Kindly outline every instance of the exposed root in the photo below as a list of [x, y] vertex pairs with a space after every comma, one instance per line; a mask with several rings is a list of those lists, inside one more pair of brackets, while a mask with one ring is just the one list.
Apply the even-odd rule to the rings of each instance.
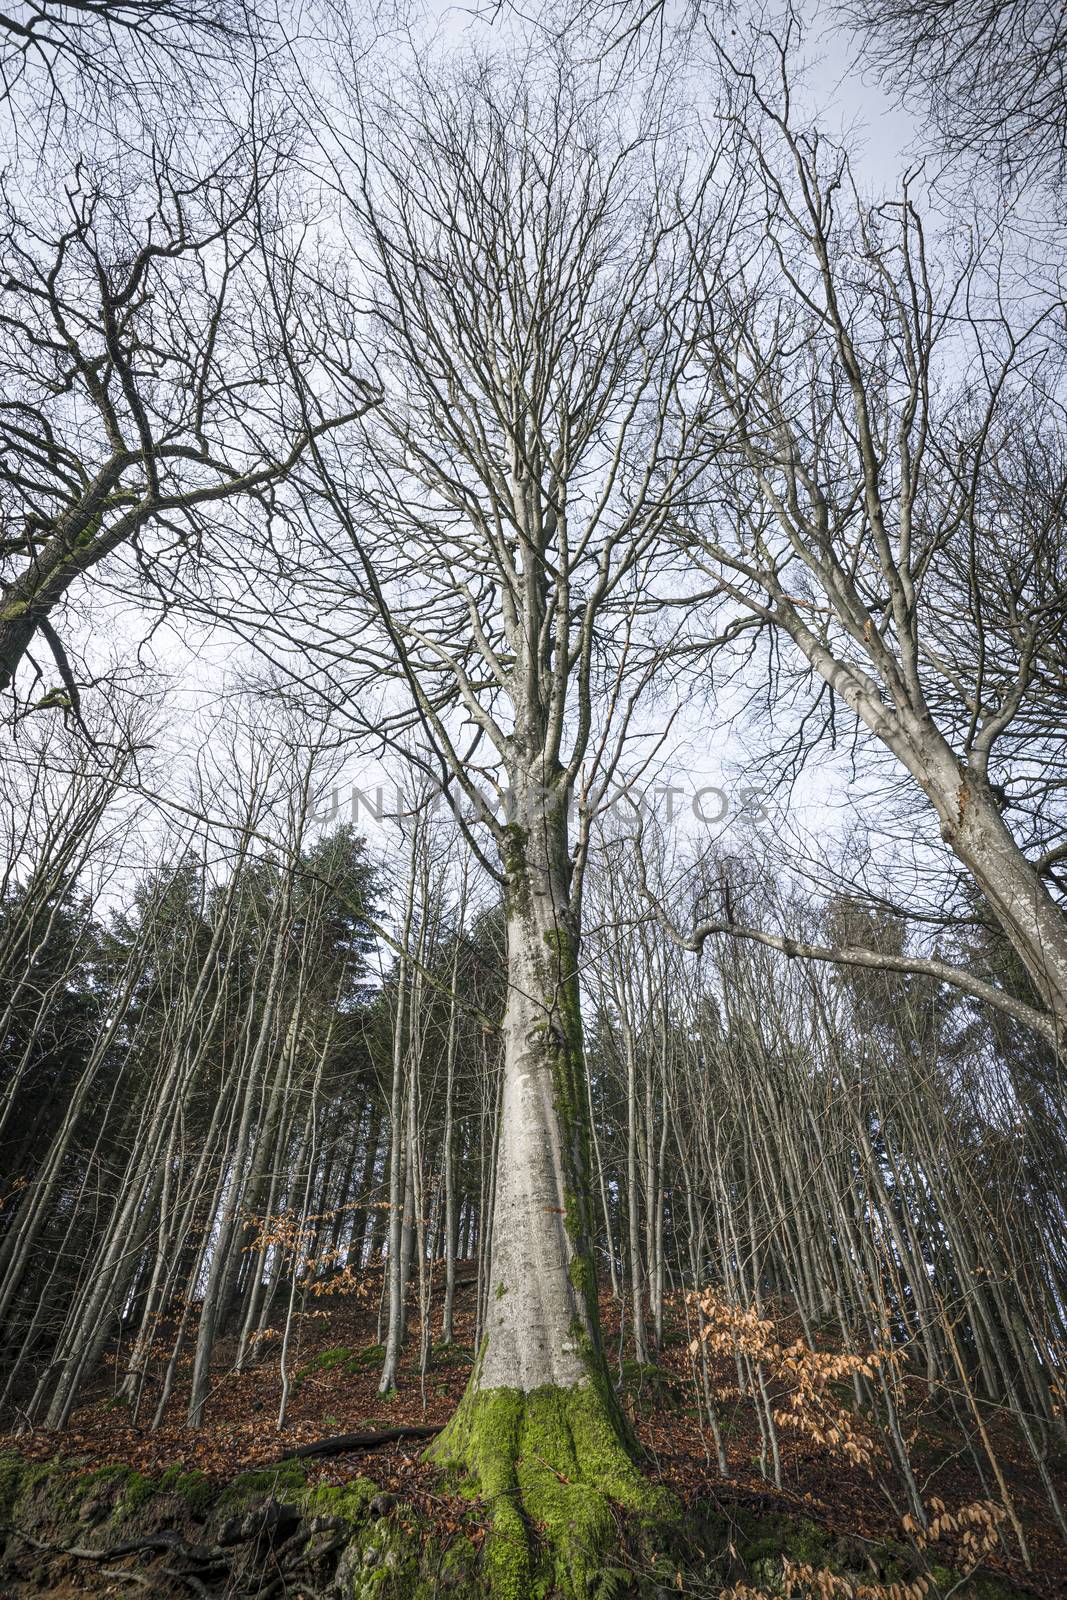
[[527, 1393], [514, 1389], [469, 1390], [453, 1418], [427, 1455], [440, 1466], [459, 1472], [489, 1508], [492, 1525], [483, 1560], [490, 1590], [496, 1600], [523, 1600], [534, 1591], [539, 1568], [546, 1566], [567, 1600], [589, 1600], [607, 1552], [618, 1540], [617, 1513], [620, 1509], [647, 1522], [669, 1518], [675, 1509], [670, 1495], [648, 1482], [635, 1464], [608, 1405], [594, 1385], [568, 1389], [547, 1386]]
[[190, 1545], [178, 1534], [168, 1530], [129, 1540], [99, 1549], [81, 1547], [74, 1544], [52, 1544], [35, 1537], [25, 1530], [13, 1524], [6, 1525], [18, 1538], [34, 1550], [82, 1561], [93, 1562], [116, 1559], [135, 1554], [171, 1552], [197, 1564], [208, 1565], [218, 1563], [224, 1552]]
[[[54, 1544], [35, 1537], [25, 1530], [14, 1525], [7, 1525], [17, 1539], [36, 1552], [94, 1564], [130, 1556], [170, 1552], [205, 1569], [218, 1569], [225, 1559], [224, 1553], [191, 1546], [178, 1535], [168, 1530], [96, 1550], [71, 1544]], [[202, 1600], [222, 1600], [221, 1594], [209, 1588], [197, 1574], [187, 1569], [163, 1565], [158, 1572], [183, 1584]], [[131, 1584], [150, 1592], [155, 1586], [155, 1579], [128, 1568], [112, 1568], [101, 1565], [98, 1569], [102, 1577]]]
[[392, 1443], [427, 1439], [433, 1437], [441, 1431], [441, 1424], [422, 1424], [400, 1426], [329, 1437], [289, 1449], [276, 1458], [280, 1462], [292, 1460], [327, 1457], [356, 1450], [365, 1451], [381, 1447]]

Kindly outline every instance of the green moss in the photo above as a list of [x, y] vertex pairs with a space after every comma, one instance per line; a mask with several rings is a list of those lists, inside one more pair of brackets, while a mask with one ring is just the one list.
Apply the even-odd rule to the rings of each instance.
[[345, 1365], [347, 1371], [355, 1373], [381, 1365], [385, 1358], [386, 1351], [384, 1345], [378, 1344], [373, 1344], [351, 1355]]
[[73, 542], [75, 548], [84, 549], [90, 547], [103, 525], [105, 508], [114, 502], [110, 501], [104, 501], [104, 506], [86, 524], [79, 534], [77, 534]]
[[529, 908], [529, 896], [527, 862], [528, 832], [516, 823], [507, 823], [504, 829], [501, 845], [501, 858], [507, 880], [507, 893], [509, 908], [523, 915]]
[[628, 1360], [623, 1363], [621, 1377], [621, 1388], [632, 1400], [652, 1402], [658, 1408], [679, 1408], [687, 1393], [685, 1381], [676, 1373], [652, 1363], [640, 1363], [634, 1360]]
[[840, 1570], [840, 1563], [836, 1558], [827, 1532], [808, 1520], [783, 1517], [761, 1518], [755, 1525], [754, 1531], [740, 1547], [741, 1558], [752, 1570], [771, 1559], [776, 1574], [780, 1577], [782, 1556], [796, 1563], [822, 1567], [835, 1572]]
[[159, 1480], [160, 1493], [172, 1493], [178, 1495], [186, 1504], [193, 1515], [198, 1516], [205, 1512], [214, 1496], [215, 1491], [211, 1481], [203, 1471], [195, 1468], [187, 1471], [181, 1463], [175, 1463], [164, 1471]]
[[199, 1470], [194, 1470], [180, 1477], [177, 1486], [177, 1491], [185, 1501], [194, 1516], [205, 1513], [214, 1494], [213, 1486], [207, 1476]]
[[306, 1489], [306, 1468], [300, 1460], [293, 1460], [279, 1463], [271, 1467], [249, 1471], [239, 1476], [220, 1495], [220, 1506], [229, 1511], [240, 1509], [266, 1498], [297, 1501], [302, 1497]]
[[474, 1353], [472, 1349], [456, 1342], [448, 1344], [438, 1344], [431, 1347], [431, 1364], [435, 1366], [450, 1367], [469, 1366], [474, 1361]]
[[365, 1521], [370, 1503], [379, 1492], [379, 1487], [374, 1481], [360, 1476], [342, 1485], [319, 1485], [305, 1494], [300, 1504], [307, 1515], [336, 1517], [355, 1527]]
[[320, 1352], [314, 1356], [296, 1373], [294, 1381], [294, 1393], [305, 1380], [318, 1373], [330, 1371], [347, 1364], [357, 1358], [357, 1353], [348, 1347], [338, 1347]]
[[570, 1261], [568, 1268], [568, 1276], [572, 1285], [580, 1295], [586, 1296], [595, 1291], [595, 1277], [589, 1257], [584, 1254], [575, 1254]]
[[572, 1600], [583, 1600], [594, 1592], [603, 1560], [617, 1530], [612, 1506], [620, 1506], [648, 1522], [670, 1518], [676, 1511], [671, 1497], [648, 1482], [638, 1470], [597, 1387], [591, 1386], [569, 1389], [546, 1386], [528, 1393], [515, 1389], [469, 1389], [455, 1415], [428, 1454], [441, 1465], [465, 1474], [467, 1488], [486, 1502], [493, 1525], [482, 1556], [485, 1575], [493, 1600], [525, 1600], [547, 1579]]
[[61, 686], [54, 686], [35, 703], [33, 709], [37, 710], [57, 708], [70, 708], [71, 703], [69, 695]]
[[551, 1005], [556, 1025], [549, 1030], [547, 1047], [553, 1079], [554, 1101], [560, 1125], [565, 1162], [564, 1225], [574, 1253], [568, 1270], [571, 1283], [581, 1298], [587, 1334], [597, 1343], [599, 1322], [595, 1268], [589, 1246], [591, 1231], [587, 1200], [591, 1171], [587, 1095], [585, 1085], [584, 1043], [580, 1005], [578, 947], [568, 928], [559, 926], [543, 933], [543, 943], [550, 954], [543, 980], [545, 998]]
[[71, 1463], [60, 1458], [46, 1461], [28, 1460], [11, 1451], [0, 1457], [0, 1530], [6, 1525], [21, 1519], [26, 1509], [38, 1490], [42, 1490], [56, 1513], [63, 1514], [67, 1508], [67, 1496], [70, 1486]]
[[[731, 1574], [774, 1595], [783, 1594], [783, 1561], [808, 1565], [857, 1582], [870, 1583], [872, 1579], [884, 1585], [909, 1582], [923, 1569], [915, 1552], [906, 1544], [887, 1541], [881, 1545], [860, 1541], [806, 1519], [779, 1514], [760, 1516], [738, 1508], [727, 1525], [720, 1525], [720, 1542], [734, 1547], [738, 1555]], [[957, 1589], [962, 1600], [1024, 1600], [1024, 1593], [1001, 1578], [977, 1575], [964, 1581], [959, 1573], [937, 1564], [928, 1570], [938, 1590], [944, 1593]], [[710, 1513], [709, 1524], [717, 1518], [717, 1513]]]
[[382, 1518], [366, 1525], [357, 1539], [351, 1542], [339, 1568], [335, 1588], [349, 1600], [423, 1600], [435, 1592], [432, 1586], [424, 1581], [422, 1540], [419, 1527], [389, 1518]]
[[304, 1370], [309, 1372], [316, 1370], [329, 1370], [346, 1363], [352, 1359], [355, 1353], [351, 1348], [342, 1346], [320, 1352]]
[[116, 1508], [115, 1516], [122, 1517], [132, 1515], [156, 1495], [158, 1485], [156, 1480], [133, 1470], [129, 1475]]
[[348, 1375], [360, 1375], [382, 1363], [385, 1356], [385, 1346], [374, 1344], [359, 1350], [344, 1346], [321, 1351], [310, 1359], [296, 1374], [294, 1389], [306, 1380], [318, 1373], [343, 1369]]
[[106, 1464], [78, 1474], [73, 1480], [71, 1490], [74, 1498], [82, 1498], [91, 1489], [107, 1484], [115, 1484], [133, 1475], [133, 1469], [123, 1464]]
[[10, 1519], [19, 1494], [24, 1464], [23, 1459], [13, 1452], [0, 1455], [0, 1523], [7, 1523]]
[[62, 1485], [62, 1495], [68, 1506], [74, 1506], [102, 1489], [113, 1492], [112, 1516], [118, 1521], [136, 1513], [154, 1497], [161, 1487], [161, 1481], [125, 1464], [110, 1463], [71, 1475], [70, 1464], [58, 1459], [50, 1465], [58, 1469]]

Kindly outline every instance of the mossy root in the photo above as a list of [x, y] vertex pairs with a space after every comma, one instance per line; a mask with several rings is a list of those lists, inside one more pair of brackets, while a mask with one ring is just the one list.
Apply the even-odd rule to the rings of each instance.
[[487, 1503], [492, 1521], [483, 1556], [485, 1578], [494, 1600], [524, 1600], [551, 1587], [571, 1600], [588, 1600], [595, 1592], [605, 1557], [618, 1538], [617, 1511], [621, 1509], [649, 1524], [670, 1519], [676, 1513], [672, 1497], [641, 1474], [595, 1387], [562, 1388], [547, 1386], [528, 1392], [507, 1388], [469, 1389], [451, 1422], [426, 1454], [441, 1467], [462, 1474], [469, 1488]]

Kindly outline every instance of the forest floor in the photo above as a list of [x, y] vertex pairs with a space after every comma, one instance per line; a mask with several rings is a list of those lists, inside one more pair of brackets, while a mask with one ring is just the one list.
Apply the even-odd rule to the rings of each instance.
[[[360, 1297], [327, 1295], [310, 1302], [290, 1343], [289, 1368], [294, 1379], [285, 1429], [275, 1427], [281, 1389], [277, 1332], [260, 1341], [255, 1362], [239, 1373], [218, 1364], [202, 1430], [184, 1425], [185, 1393], [179, 1383], [159, 1428], [149, 1429], [159, 1377], [150, 1373], [137, 1424], [112, 1392], [123, 1354], [115, 1350], [95, 1390], [75, 1412], [64, 1434], [29, 1431], [0, 1436], [0, 1449], [39, 1463], [61, 1454], [84, 1472], [120, 1465], [152, 1479], [179, 1465], [220, 1485], [276, 1462], [283, 1453], [330, 1436], [445, 1423], [464, 1390], [473, 1357], [473, 1289], [458, 1292], [453, 1345], [432, 1345], [426, 1373], [420, 1373], [418, 1326], [411, 1326], [395, 1393], [380, 1396], [379, 1275]], [[727, 1396], [717, 1404], [729, 1475], [722, 1478], [699, 1398], [695, 1364], [690, 1353], [693, 1311], [681, 1299], [668, 1303], [663, 1344], [653, 1367], [634, 1364], [630, 1328], [620, 1326], [620, 1306], [605, 1294], [601, 1307], [605, 1337], [625, 1410], [647, 1455], [647, 1475], [672, 1489], [687, 1509], [710, 1504], [728, 1518], [780, 1517], [817, 1525], [828, 1536], [877, 1545], [902, 1538], [903, 1495], [888, 1462], [876, 1453], [870, 1467], [844, 1459], [840, 1450], [801, 1431], [780, 1429], [781, 1489], [762, 1475], [760, 1431], [752, 1398], [739, 1393], [734, 1360], [720, 1355], [713, 1361], [713, 1387]], [[990, 1412], [983, 1419], [1029, 1544], [1032, 1566], [1025, 1572], [1006, 1523], [1001, 1524], [1000, 1547], [983, 1559], [983, 1570], [1043, 1596], [1067, 1596], [1067, 1549], [1055, 1529], [1038, 1475], [1024, 1445]], [[969, 1438], [957, 1408], [930, 1402], [921, 1383], [914, 1383], [915, 1402], [906, 1419], [914, 1472], [925, 1502], [942, 1501], [947, 1511], [1000, 1498], [977, 1437]], [[344, 1485], [365, 1476], [441, 1531], [470, 1526], [470, 1504], [443, 1493], [436, 1470], [421, 1459], [422, 1441], [403, 1440], [305, 1462], [308, 1485]], [[934, 1553], [954, 1569], [962, 1565], [957, 1536], [949, 1532]], [[1057, 1462], [1063, 1494], [1066, 1461]]]

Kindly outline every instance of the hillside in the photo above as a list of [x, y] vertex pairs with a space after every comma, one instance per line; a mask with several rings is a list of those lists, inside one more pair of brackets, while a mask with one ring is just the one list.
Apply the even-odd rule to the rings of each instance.
[[[320, 1299], [301, 1319], [289, 1419], [281, 1434], [272, 1425], [281, 1390], [276, 1348], [268, 1338], [247, 1371], [227, 1371], [223, 1345], [202, 1430], [184, 1426], [185, 1391], [178, 1389], [155, 1433], [124, 1421], [123, 1408], [102, 1391], [76, 1410], [67, 1434], [22, 1433], [0, 1439], [8, 1528], [0, 1594], [12, 1597], [123, 1594], [340, 1596], [479, 1592], [488, 1509], [421, 1459], [424, 1440], [417, 1436], [295, 1460], [280, 1457], [339, 1436], [433, 1429], [446, 1421], [463, 1392], [472, 1363], [473, 1287], [461, 1274], [454, 1345], [433, 1347], [425, 1374], [419, 1373], [417, 1328], [409, 1340], [395, 1393], [381, 1397], [376, 1296]], [[660, 1361], [652, 1367], [611, 1359], [623, 1405], [645, 1453], [649, 1476], [676, 1494], [684, 1513], [669, 1548], [654, 1550], [640, 1530], [620, 1524], [618, 1566], [605, 1575], [602, 1594], [817, 1595], [845, 1600], [905, 1600], [911, 1596], [1067, 1595], [1067, 1550], [1051, 1528], [1027, 1453], [991, 1412], [982, 1418], [1026, 1533], [1033, 1569], [1026, 1573], [1005, 1518], [981, 1509], [998, 1503], [979, 1437], [945, 1406], [924, 1403], [922, 1384], [911, 1385], [910, 1456], [932, 1517], [942, 1508], [940, 1536], [910, 1538], [896, 1509], [903, 1499], [883, 1446], [849, 1407], [850, 1389], [838, 1379], [818, 1380], [798, 1409], [803, 1425], [778, 1431], [782, 1487], [761, 1476], [761, 1437], [753, 1400], [738, 1390], [736, 1361], [721, 1350], [710, 1355], [708, 1370], [729, 1477], [720, 1476], [706, 1414], [700, 1364], [691, 1351], [694, 1308], [671, 1299]], [[603, 1295], [601, 1309], [609, 1351], [626, 1347], [615, 1303]], [[770, 1374], [771, 1405], [787, 1408], [798, 1391]], [[829, 1418], [853, 1417], [850, 1442], [831, 1441]], [[793, 1342], [797, 1329], [784, 1316], [775, 1327], [780, 1343]], [[833, 1340], [820, 1341], [828, 1372], [834, 1370]], [[346, 1548], [360, 1550], [356, 1578]]]

